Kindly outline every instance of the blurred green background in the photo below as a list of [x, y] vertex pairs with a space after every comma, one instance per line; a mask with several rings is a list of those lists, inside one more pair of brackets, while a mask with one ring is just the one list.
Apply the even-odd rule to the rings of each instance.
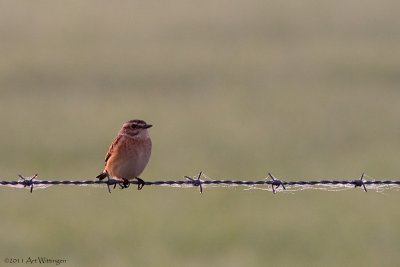
[[[0, 6], [0, 161], [1, 179], [10, 180], [17, 179], [17, 174], [31, 175], [39, 172], [39, 179], [92, 179], [102, 170], [104, 155], [123, 122], [137, 117], [152, 123], [153, 152], [151, 160], [142, 177], [146, 180], [177, 179], [203, 171], [209, 178], [262, 180], [268, 171], [283, 179], [355, 179], [364, 171], [370, 179], [396, 179], [399, 173], [400, 149], [400, 26], [398, 1], [313, 1], [185, 1], [1, 1]], [[31, 194], [26, 190], [0, 187], [0, 265], [5, 267], [4, 258], [44, 257], [67, 259], [67, 266], [398, 266], [400, 242], [399, 190], [364, 193], [361, 189], [333, 192], [308, 190], [274, 195], [267, 191], [232, 188], [206, 188], [202, 196], [196, 188], [182, 189], [146, 186], [140, 193], [133, 188], [108, 193], [105, 187], [54, 186]]]

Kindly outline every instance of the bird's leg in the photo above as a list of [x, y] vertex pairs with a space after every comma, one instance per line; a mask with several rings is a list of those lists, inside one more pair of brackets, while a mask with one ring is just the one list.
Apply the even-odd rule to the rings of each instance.
[[145, 184], [144, 180], [140, 178], [136, 177], [135, 178], [138, 182], [138, 188], [136, 189], [141, 190]]

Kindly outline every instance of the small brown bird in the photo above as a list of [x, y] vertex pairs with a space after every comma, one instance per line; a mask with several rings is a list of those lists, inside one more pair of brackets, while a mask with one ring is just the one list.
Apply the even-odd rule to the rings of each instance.
[[101, 180], [108, 177], [122, 182], [121, 188], [127, 188], [130, 184], [129, 180], [136, 179], [138, 180], [138, 189], [140, 190], [144, 185], [144, 181], [138, 177], [144, 170], [149, 160], [151, 153], [152, 143], [147, 129], [153, 126], [145, 122], [145, 121], [136, 119], [125, 122], [110, 146], [105, 158], [105, 167], [103, 172], [96, 177]]

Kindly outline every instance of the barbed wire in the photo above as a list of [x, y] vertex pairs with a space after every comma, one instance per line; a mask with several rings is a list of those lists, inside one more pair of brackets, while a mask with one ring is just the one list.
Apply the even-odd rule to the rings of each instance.
[[201, 172], [197, 175], [193, 176], [184, 176], [184, 180], [143, 181], [141, 180], [132, 180], [128, 183], [124, 183], [119, 180], [112, 179], [111, 177], [105, 180], [41, 180], [37, 179], [38, 175], [26, 177], [19, 175], [19, 180], [11, 181], [0, 180], [0, 186], [5, 186], [17, 188], [27, 188], [32, 192], [37, 189], [44, 189], [54, 185], [66, 185], [93, 186], [106, 185], [110, 194], [112, 188], [116, 189], [117, 185], [122, 189], [126, 188], [131, 184], [137, 185], [139, 190], [144, 186], [152, 186], [189, 187], [198, 187], [200, 192], [203, 193], [203, 188], [207, 186], [218, 187], [244, 186], [250, 189], [256, 189], [272, 191], [274, 194], [279, 191], [297, 191], [307, 189], [312, 189], [332, 191], [336, 191], [359, 187], [367, 193], [367, 188], [378, 191], [389, 190], [389, 189], [400, 190], [400, 180], [365, 180], [366, 175], [363, 173], [359, 178], [347, 180], [328, 180], [322, 179], [320, 180], [286, 181], [278, 179], [268, 172], [268, 178], [261, 180], [218, 180], [210, 179]]

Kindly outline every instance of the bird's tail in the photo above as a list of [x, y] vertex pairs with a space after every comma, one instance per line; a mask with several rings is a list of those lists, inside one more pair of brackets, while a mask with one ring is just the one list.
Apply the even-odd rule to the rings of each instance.
[[103, 179], [108, 177], [108, 173], [104, 171], [105, 172], [103, 172], [96, 176], [97, 179], [102, 180], [103, 180]]

